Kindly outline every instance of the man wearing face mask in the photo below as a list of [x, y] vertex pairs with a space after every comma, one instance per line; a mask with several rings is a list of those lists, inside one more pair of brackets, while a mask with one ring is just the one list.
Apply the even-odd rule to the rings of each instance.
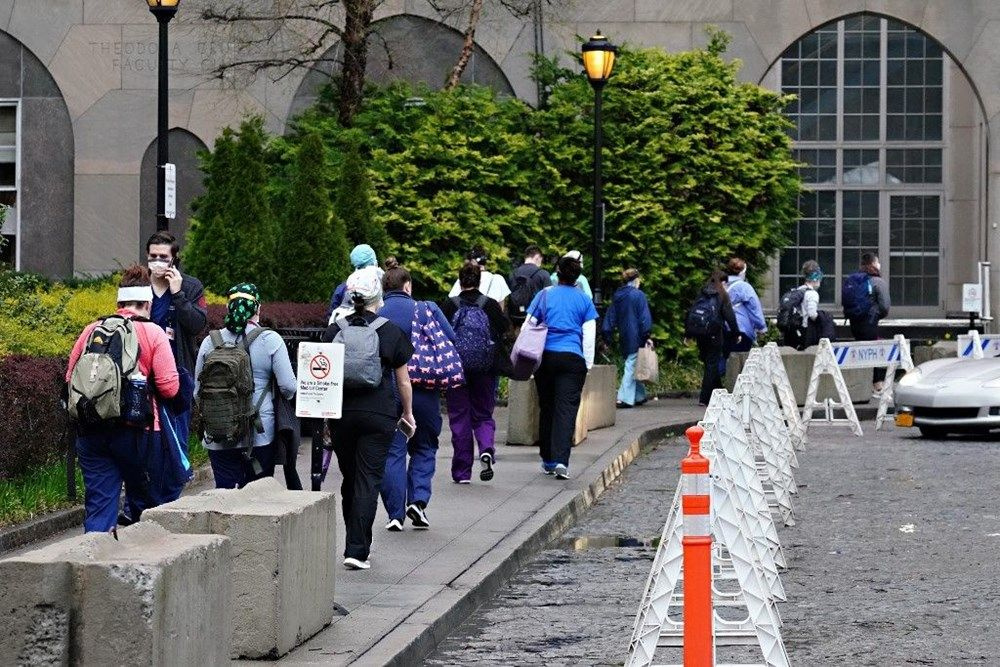
[[[170, 231], [158, 231], [148, 238], [146, 245], [146, 256], [153, 294], [150, 319], [165, 331], [173, 352], [180, 380], [179, 393], [188, 398], [183, 403], [189, 405], [193, 396], [194, 382], [193, 375], [198, 348], [196, 337], [207, 325], [207, 305], [202, 284], [198, 279], [182, 273], [178, 266], [179, 242]], [[185, 458], [190, 429], [191, 411], [187, 409], [168, 416], [176, 432], [176, 438]], [[159, 492], [158, 502], [170, 502], [178, 498], [189, 476], [180, 469], [178, 475], [165, 481]]]

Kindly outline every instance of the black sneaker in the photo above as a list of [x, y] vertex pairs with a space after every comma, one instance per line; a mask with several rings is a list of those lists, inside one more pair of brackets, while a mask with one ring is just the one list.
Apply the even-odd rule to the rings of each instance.
[[406, 510], [406, 514], [415, 529], [428, 529], [430, 526], [424, 507], [417, 503], [413, 503], [408, 506]]
[[492, 480], [494, 476], [493, 465], [493, 456], [489, 453], [483, 453], [480, 457], [481, 468], [480, 475], [480, 480], [486, 482]]

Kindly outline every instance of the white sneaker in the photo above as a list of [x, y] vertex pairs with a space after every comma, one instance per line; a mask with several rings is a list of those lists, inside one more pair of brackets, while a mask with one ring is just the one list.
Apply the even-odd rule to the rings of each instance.
[[404, 528], [403, 524], [400, 520], [396, 519], [392, 519], [387, 523], [385, 527], [387, 531], [392, 532], [402, 532]]
[[344, 559], [343, 563], [345, 567], [350, 570], [366, 570], [370, 569], [371, 565], [369, 560], [365, 560], [363, 561], [359, 559], [349, 557]]
[[415, 503], [409, 505], [406, 510], [406, 513], [412, 524], [415, 529], [428, 529], [430, 526], [425, 510], [419, 505]]
[[570, 479], [568, 472], [568, 466], [561, 464], [556, 464], [554, 472], [555, 478], [561, 480], [566, 480]]

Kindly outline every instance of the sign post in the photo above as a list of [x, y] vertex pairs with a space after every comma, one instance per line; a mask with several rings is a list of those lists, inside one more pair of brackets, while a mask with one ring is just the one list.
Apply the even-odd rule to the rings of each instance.
[[163, 166], [164, 170], [164, 214], [167, 219], [176, 219], [176, 165], [171, 163], [167, 163]]
[[983, 313], [983, 288], [981, 283], [964, 283], [962, 291], [963, 310], [969, 314], [970, 322], [970, 329], [975, 328], [975, 318]]

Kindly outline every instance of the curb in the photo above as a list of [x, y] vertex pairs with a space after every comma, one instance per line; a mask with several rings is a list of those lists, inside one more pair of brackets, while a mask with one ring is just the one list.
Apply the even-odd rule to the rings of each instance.
[[[638, 456], [652, 444], [670, 437], [682, 435], [686, 428], [695, 424], [698, 420], [689, 420], [641, 430], [635, 429], [618, 440], [619, 453], [608, 463], [599, 476], [535, 530], [480, 581], [470, 588], [442, 615], [428, 624], [401, 650], [390, 656], [372, 656], [372, 652], [377, 650], [377, 643], [355, 659], [359, 663], [370, 663], [375, 658], [387, 665], [417, 665], [438, 647], [440, 642], [470, 617], [484, 603], [491, 599], [512, 576], [579, 519]], [[478, 563], [472, 565], [466, 573], [476, 568]], [[412, 616], [421, 614], [419, 608]]]
[[[75, 505], [69, 508], [45, 514], [22, 523], [0, 530], [0, 556], [24, 546], [47, 539], [60, 532], [77, 527], [82, 527], [85, 515], [84, 505]], [[185, 490], [213, 479], [211, 465], [207, 463], [194, 471], [191, 481], [185, 486]]]

